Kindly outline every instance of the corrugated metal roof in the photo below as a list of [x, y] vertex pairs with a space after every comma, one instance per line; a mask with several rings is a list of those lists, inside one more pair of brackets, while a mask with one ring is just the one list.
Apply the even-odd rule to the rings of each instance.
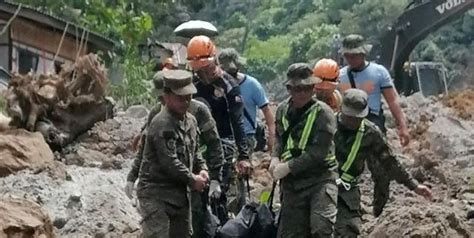
[[[21, 9], [17, 16], [26, 19], [40, 23], [59, 30], [63, 31], [68, 21], [64, 19], [58, 17], [45, 12], [41, 11], [30, 6], [21, 4]], [[89, 31], [89, 43], [102, 50], [112, 50], [115, 44], [113, 40], [102, 35], [97, 33], [92, 32], [85, 28], [71, 22], [69, 22], [67, 33], [75, 37], [81, 37], [83, 30]], [[0, 1], [0, 11], [2, 11], [13, 16], [20, 4], [9, 1]]]
[[174, 43], [160, 42], [156, 42], [157, 45], [161, 45], [164, 48], [172, 51], [174, 60], [179, 64], [186, 64], [187, 62], [186, 58], [187, 56], [187, 47], [179, 43]]

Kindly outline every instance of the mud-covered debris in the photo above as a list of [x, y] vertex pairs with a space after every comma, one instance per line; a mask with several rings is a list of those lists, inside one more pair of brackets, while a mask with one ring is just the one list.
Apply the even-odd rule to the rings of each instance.
[[474, 89], [469, 89], [467, 90], [463, 90], [463, 91], [451, 94], [443, 99], [442, 101], [445, 105], [454, 109], [458, 117], [459, 117], [465, 120], [472, 120], [474, 117]]
[[57, 74], [36, 74], [30, 73], [26, 75], [13, 74], [6, 95], [7, 106], [6, 111], [12, 119], [10, 124], [15, 127], [24, 128], [30, 131], [38, 131], [42, 133], [47, 143], [55, 149], [59, 149], [70, 143], [80, 134], [91, 128], [95, 122], [113, 117], [113, 104], [105, 98], [105, 91], [107, 83], [106, 71], [96, 55], [90, 54], [79, 58], [74, 65], [63, 65], [61, 72]]
[[128, 117], [136, 118], [140, 118], [147, 117], [149, 112], [147, 108], [143, 106], [139, 105], [135, 105], [130, 107], [125, 111]]

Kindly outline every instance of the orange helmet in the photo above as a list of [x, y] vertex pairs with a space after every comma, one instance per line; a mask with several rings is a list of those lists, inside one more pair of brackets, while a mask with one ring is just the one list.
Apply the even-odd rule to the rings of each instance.
[[323, 81], [322, 82], [315, 85], [316, 89], [323, 89], [321, 90], [327, 89], [331, 90], [335, 89], [338, 83], [339, 79], [339, 67], [336, 61], [335, 61], [331, 59], [322, 59], [318, 61], [314, 67], [313, 71], [313, 75], [319, 78]]
[[214, 44], [210, 39], [210, 38], [206, 36], [200, 35], [201, 36], [196, 36], [192, 38], [189, 42], [187, 46], [187, 58], [192, 68], [196, 70], [206, 66], [213, 62], [216, 54], [216, 48]]

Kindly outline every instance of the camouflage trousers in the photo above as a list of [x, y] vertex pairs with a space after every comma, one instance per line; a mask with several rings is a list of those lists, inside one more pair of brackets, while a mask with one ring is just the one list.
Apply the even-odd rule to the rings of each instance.
[[246, 137], [247, 135], [247, 140], [249, 151], [249, 156], [250, 156], [254, 153], [257, 142], [256, 137], [255, 139], [255, 134], [247, 134]]
[[351, 238], [356, 237], [360, 235], [361, 220], [360, 203], [360, 191], [358, 187], [354, 187], [347, 191], [347, 190], [340, 186], [339, 190], [337, 207], [338, 209], [337, 217], [335, 227], [335, 231], [336, 237]]
[[190, 220], [191, 216], [189, 206], [179, 207], [169, 203], [160, 200], [156, 198], [139, 198], [140, 208], [140, 212], [142, 216], [141, 226], [142, 228], [142, 238], [182, 238], [191, 237], [192, 231]]
[[325, 181], [309, 188], [298, 191], [287, 189], [283, 189], [282, 194], [282, 204], [278, 232], [278, 238], [303, 238], [326, 237], [332, 237], [334, 230], [334, 224], [336, 220], [337, 208], [337, 186], [335, 181]]

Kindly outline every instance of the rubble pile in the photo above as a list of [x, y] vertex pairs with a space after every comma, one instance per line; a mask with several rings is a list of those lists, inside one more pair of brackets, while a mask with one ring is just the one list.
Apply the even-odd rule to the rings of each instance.
[[[140, 216], [137, 210], [136, 201], [127, 197], [123, 190], [134, 156], [129, 144], [145, 122], [147, 111], [144, 107], [135, 107], [125, 112], [117, 112], [114, 118], [95, 123], [91, 129], [77, 137], [74, 142], [53, 153], [49, 150], [48, 160], [56, 159], [46, 168], [15, 171], [0, 178], [0, 213], [2, 201], [14, 198], [22, 198], [37, 204], [49, 218], [42, 219], [45, 223], [49, 219], [53, 226], [53, 234], [63, 237], [136, 237], [140, 233], [139, 228]], [[405, 154], [407, 158], [403, 162], [417, 180], [433, 188], [435, 201], [429, 202], [398, 184], [392, 183], [391, 197], [383, 213], [376, 219], [372, 214], [373, 184], [368, 173], [362, 174], [361, 194], [363, 222], [362, 237], [469, 237], [474, 231], [473, 220], [467, 220], [469, 210], [474, 212], [474, 186], [469, 188], [469, 180], [474, 177], [474, 122], [458, 116], [456, 107], [451, 108], [446, 106], [446, 99], [428, 98], [416, 94], [402, 100], [402, 106], [408, 118], [412, 140], [409, 147], [400, 148], [393, 118], [387, 117], [389, 128], [388, 136], [397, 151]], [[270, 193], [273, 182], [267, 170], [270, 163], [269, 153], [255, 152], [252, 158], [253, 171], [250, 183], [252, 200], [265, 201]], [[31, 215], [31, 220], [26, 220], [21, 227], [36, 227], [35, 231], [50, 231]], [[32, 139], [39, 134], [23, 131], [20, 133], [29, 133], [27, 137]], [[279, 208], [278, 186], [274, 202]], [[1, 132], [2, 138], [18, 131]], [[464, 97], [454, 97], [449, 100], [464, 100]], [[27, 148], [41, 148], [35, 144]], [[2, 147], [2, 140], [0, 140], [0, 152]]]
[[140, 118], [133, 118], [126, 115], [121, 111], [117, 117], [105, 121], [96, 123], [94, 127], [79, 137], [76, 142], [63, 148], [60, 153], [56, 153], [56, 158], [68, 165], [75, 165], [87, 167], [98, 167], [104, 169], [121, 169], [124, 160], [132, 158], [134, 155], [130, 148], [130, 143], [133, 137], [138, 134], [141, 127], [145, 122], [144, 117]]
[[459, 117], [465, 120], [472, 120], [474, 117], [474, 89], [469, 89], [464, 91], [463, 91], [452, 94], [442, 100], [443, 103], [447, 106], [454, 109], [458, 117]]
[[[469, 179], [474, 177], [474, 121], [466, 120], [459, 116], [457, 107], [448, 108], [445, 99], [434, 97], [426, 98], [418, 93], [406, 98], [402, 98], [401, 104], [408, 121], [411, 138], [410, 144], [404, 148], [400, 148], [393, 119], [390, 114], [386, 114], [389, 127], [388, 137], [397, 151], [404, 154], [407, 158], [403, 162], [416, 180], [431, 187], [435, 198], [433, 202], [429, 202], [409, 191], [403, 186], [392, 182], [391, 198], [380, 217], [374, 218], [371, 213], [371, 201], [373, 194], [373, 185], [367, 173], [361, 188], [363, 207], [363, 236], [374, 237], [469, 237], [474, 231], [474, 223], [467, 219], [468, 213], [473, 210], [474, 201], [473, 190], [469, 186]], [[450, 105], [456, 105], [465, 100], [465, 97], [453, 97]]]
[[99, 61], [98, 57], [92, 53], [79, 58], [74, 65], [64, 64], [59, 74], [44, 74], [38, 75], [31, 73], [24, 75], [15, 74], [11, 79], [5, 98], [7, 103], [6, 110], [11, 119], [10, 125], [19, 128], [24, 128], [30, 131], [37, 131], [41, 132], [50, 146], [55, 149], [61, 148], [73, 141], [77, 136], [92, 127], [94, 123], [111, 117], [113, 106], [111, 102], [105, 98], [105, 91], [107, 83], [106, 71]]
[[123, 191], [127, 174], [130, 168], [134, 154], [129, 150], [128, 145], [134, 135], [138, 133], [146, 118], [132, 118], [124, 112], [120, 112], [112, 119], [97, 123], [90, 131], [78, 137], [76, 141], [66, 147], [60, 152], [55, 152], [54, 158], [62, 162], [56, 162], [57, 170], [63, 170], [64, 176], [52, 176], [50, 170], [38, 171], [24, 170], [0, 179], [0, 197], [21, 197], [39, 204], [49, 215], [55, 228], [55, 233], [62, 237], [123, 237], [136, 237], [135, 233], [139, 230], [140, 217], [134, 202], [127, 197]]

